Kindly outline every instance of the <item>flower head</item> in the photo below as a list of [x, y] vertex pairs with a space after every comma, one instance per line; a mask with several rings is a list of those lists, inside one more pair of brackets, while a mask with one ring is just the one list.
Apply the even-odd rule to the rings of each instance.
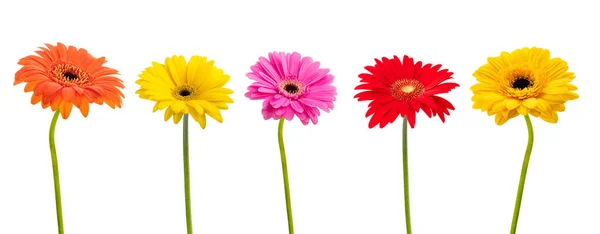
[[334, 76], [328, 73], [330, 69], [320, 68], [320, 63], [315, 61], [309, 57], [302, 57], [299, 53], [270, 52], [268, 58], [260, 57], [258, 62], [251, 67], [251, 72], [246, 75], [254, 81], [248, 88], [248, 92], [244, 95], [252, 100], [264, 100], [263, 103], [262, 113], [265, 120], [272, 118], [277, 120], [283, 117], [288, 120], [292, 120], [294, 116], [298, 117], [304, 125], [308, 125], [309, 121], [316, 125], [320, 113], [319, 109], [328, 112], [334, 107], [333, 101], [335, 101], [336, 89], [332, 84]]
[[445, 115], [450, 115], [449, 110], [454, 110], [453, 105], [445, 99], [435, 95], [449, 92], [449, 91], [460, 85], [451, 82], [441, 83], [452, 78], [452, 73], [446, 69], [440, 70], [441, 65], [435, 65], [429, 64], [423, 65], [421, 61], [415, 63], [413, 59], [407, 56], [403, 57], [402, 62], [396, 55], [391, 59], [387, 58], [375, 59], [376, 64], [373, 66], [366, 66], [365, 69], [371, 73], [364, 73], [359, 75], [362, 83], [356, 87], [356, 90], [366, 90], [354, 95], [360, 101], [371, 101], [367, 112], [366, 117], [372, 116], [369, 123], [369, 128], [372, 128], [379, 124], [380, 128], [384, 127], [389, 123], [394, 122], [398, 116], [404, 117], [406, 116], [411, 128], [415, 128], [416, 114], [420, 109], [429, 117], [438, 115], [443, 123], [445, 120]]
[[118, 74], [117, 70], [102, 66], [106, 62], [104, 57], [96, 58], [89, 54], [87, 50], [58, 43], [56, 46], [48, 44], [44, 47], [38, 47], [42, 49], [34, 52], [38, 55], [30, 55], [20, 59], [18, 63], [22, 68], [16, 72], [14, 85], [26, 82], [24, 92], [33, 92], [31, 102], [34, 105], [41, 102], [43, 108], [51, 107], [52, 111], [60, 110], [63, 119], [67, 119], [71, 112], [73, 105], [78, 108], [83, 116], [87, 117], [90, 103], [95, 103], [101, 105], [105, 103], [112, 108], [121, 107], [124, 95], [118, 88], [124, 89], [123, 81], [114, 76]]
[[488, 62], [475, 71], [473, 75], [479, 83], [470, 87], [474, 94], [472, 98], [474, 109], [480, 109], [490, 115], [495, 115], [496, 124], [501, 125], [520, 114], [525, 115], [530, 114], [547, 122], [554, 123], [558, 121], [557, 113], [565, 110], [565, 102], [576, 99], [580, 97], [574, 92], [578, 88], [570, 83], [575, 77], [573, 72], [568, 72], [567, 62], [559, 58], [551, 58], [548, 50], [534, 47], [530, 48], [525, 47], [509, 53], [504, 51], [497, 57], [489, 57]]
[[224, 71], [214, 66], [214, 61], [208, 61], [206, 57], [196, 56], [192, 56], [188, 63], [183, 56], [174, 56], [165, 59], [165, 64], [154, 62], [140, 74], [136, 83], [140, 85], [140, 89], [136, 92], [140, 98], [149, 100], [156, 101], [153, 111], [161, 110], [166, 108], [164, 115], [164, 120], [167, 121], [172, 117], [175, 124], [179, 122], [184, 114], [190, 114], [194, 120], [198, 122], [203, 129], [206, 127], [206, 114], [219, 122], [223, 121], [220, 111], [228, 109], [227, 103], [233, 103], [233, 100], [228, 96], [234, 91], [223, 87], [229, 80], [231, 76], [224, 74]]

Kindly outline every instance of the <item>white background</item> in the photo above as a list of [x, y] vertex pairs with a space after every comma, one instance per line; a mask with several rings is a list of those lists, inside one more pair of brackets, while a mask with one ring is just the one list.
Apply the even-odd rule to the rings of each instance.
[[12, 86], [18, 59], [33, 53], [42, 44], [60, 42], [88, 49], [95, 57], [106, 56], [108, 66], [118, 69], [126, 85], [124, 107], [117, 110], [95, 105], [86, 119], [75, 110], [67, 121], [59, 120], [56, 135], [62, 186], [65, 230], [67, 234], [185, 234], [181, 141], [181, 125], [163, 121], [163, 113], [151, 113], [153, 103], [135, 96], [137, 75], [153, 62], [174, 54], [207, 56], [233, 78], [227, 86], [235, 91], [231, 108], [223, 112], [224, 124], [209, 120], [206, 130], [191, 124], [191, 171], [194, 232], [210, 234], [287, 234], [284, 195], [276, 134], [277, 121], [264, 121], [260, 113], [261, 102], [247, 100], [243, 95], [251, 82], [245, 75], [252, 64], [272, 50], [296, 52], [316, 58], [334, 74], [339, 96], [333, 113], [321, 115], [318, 125], [303, 126], [297, 119], [286, 123], [284, 134], [287, 148], [295, 226], [297, 234], [386, 234], [405, 233], [402, 193], [401, 146], [401, 120], [381, 129], [367, 129], [366, 104], [354, 100], [359, 73], [377, 57], [407, 54], [425, 62], [440, 63], [451, 70], [461, 87], [445, 95], [456, 107], [445, 124], [419, 113], [416, 128], [409, 131], [409, 152], [413, 226], [414, 234], [508, 234], [527, 135], [524, 119], [520, 116], [499, 127], [486, 114], [472, 109], [470, 86], [476, 82], [471, 74], [491, 56], [525, 46], [541, 46], [568, 61], [581, 97], [567, 104], [567, 111], [559, 114], [559, 124], [550, 124], [534, 118], [535, 140], [518, 229], [519, 234], [600, 234], [600, 162], [598, 151], [598, 55], [600, 51], [597, 24], [600, 20], [594, 1], [315, 1], [105, 1], [3, 1], [0, 5], [0, 139], [0, 234], [56, 234], [53, 184], [47, 136], [52, 111], [29, 104], [31, 93], [23, 93], [24, 85]]

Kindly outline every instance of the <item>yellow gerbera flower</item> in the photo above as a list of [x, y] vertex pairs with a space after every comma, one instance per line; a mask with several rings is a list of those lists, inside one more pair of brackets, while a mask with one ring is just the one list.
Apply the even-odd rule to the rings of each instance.
[[231, 76], [224, 74], [224, 71], [214, 66], [214, 61], [208, 61], [206, 57], [196, 56], [192, 56], [188, 63], [183, 56], [174, 56], [166, 59], [164, 64], [154, 62], [139, 75], [140, 79], [135, 82], [141, 87], [136, 93], [141, 98], [149, 100], [156, 101], [153, 111], [165, 109], [164, 120], [167, 121], [172, 117], [175, 124], [179, 123], [184, 114], [190, 114], [200, 125], [204, 129], [206, 125], [206, 114], [219, 122], [223, 121], [220, 110], [228, 109], [227, 103], [233, 103], [233, 101], [229, 96], [233, 91], [223, 87], [229, 80]]
[[496, 124], [501, 125], [520, 114], [525, 115], [529, 114], [550, 123], [555, 123], [559, 120], [557, 113], [565, 110], [565, 102], [576, 99], [580, 96], [574, 92], [578, 88], [570, 83], [575, 77], [573, 72], [568, 72], [568, 64], [560, 58], [550, 58], [549, 50], [534, 47], [530, 48], [525, 47], [511, 52], [502, 52], [499, 57], [488, 57], [488, 63], [480, 67], [473, 75], [480, 82], [470, 87], [474, 94], [472, 98], [474, 109], [480, 109], [490, 115], [495, 115]]

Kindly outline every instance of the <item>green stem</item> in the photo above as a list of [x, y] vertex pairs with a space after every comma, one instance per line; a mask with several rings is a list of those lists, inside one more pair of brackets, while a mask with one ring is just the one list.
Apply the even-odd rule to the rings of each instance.
[[283, 126], [286, 119], [282, 117], [279, 122], [278, 129], [278, 140], [281, 158], [283, 174], [284, 185], [286, 202], [286, 208], [287, 212], [288, 224], [289, 234], [294, 234], [293, 224], [292, 211], [289, 186], [287, 166], [286, 157], [283, 138]]
[[189, 150], [188, 135], [189, 137], [188, 130], [188, 114], [184, 114], [183, 119], [183, 150], [184, 172], [184, 180], [185, 198], [186, 218], [187, 234], [193, 234], [192, 227], [191, 204], [190, 188], [189, 163]]
[[55, 195], [56, 211], [58, 227], [58, 233], [63, 234], [64, 232], [62, 213], [62, 208], [60, 187], [59, 172], [57, 156], [56, 151], [54, 134], [57, 121], [60, 114], [60, 110], [58, 108], [55, 112], [51, 122], [49, 133], [49, 141], [51, 154], [51, 158], [53, 171], [53, 175]]
[[407, 130], [408, 128], [407, 123], [407, 119], [408, 118], [404, 117], [403, 122], [402, 140], [403, 154], [403, 171], [404, 193], [405, 216], [406, 224], [407, 234], [411, 234], [412, 232], [410, 212], [409, 186], [408, 162], [408, 152], [407, 141], [408, 143], [407, 134]]
[[521, 204], [526, 176], [528, 168], [530, 157], [532, 150], [534, 139], [534, 134], [532, 124], [529, 116], [525, 114], [525, 118], [528, 130], [528, 142], [524, 159], [522, 166], [517, 195], [513, 216], [510, 233], [515, 234], [516, 232], [517, 225]]

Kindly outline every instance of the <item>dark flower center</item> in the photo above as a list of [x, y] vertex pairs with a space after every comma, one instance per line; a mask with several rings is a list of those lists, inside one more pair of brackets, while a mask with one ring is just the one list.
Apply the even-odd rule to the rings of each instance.
[[292, 83], [287, 83], [289, 84], [284, 85], [283, 89], [288, 93], [290, 94], [294, 94], [298, 93], [299, 89], [300, 90], [298, 86], [296, 84]]
[[68, 72], [64, 72], [63, 74], [66, 79], [70, 81], [72, 81], [78, 79], [78, 76], [74, 73], [70, 71], [66, 71]]
[[179, 91], [179, 95], [183, 97], [185, 97], [191, 95], [191, 92], [190, 91], [186, 89], [183, 89]]
[[67, 84], [80, 86], [81, 85], [88, 85], [93, 79], [93, 77], [83, 69], [73, 64], [59, 61], [50, 65], [48, 72], [51, 74], [51, 78], [55, 81], [61, 84]]
[[533, 82], [527, 77], [518, 77], [513, 81], [512, 86], [512, 88], [521, 90], [533, 86]]
[[303, 95], [306, 90], [307, 86], [306, 88], [302, 83], [297, 80], [293, 79], [296, 78], [291, 76], [289, 77], [285, 77], [289, 79], [284, 80], [279, 83], [279, 93], [289, 98], [295, 98], [300, 96]]
[[182, 84], [182, 85], [172, 90], [172, 95], [175, 99], [180, 100], [186, 101], [189, 100], [193, 100], [197, 98], [198, 94], [198, 93], [195, 87], [190, 86], [186, 84]]

